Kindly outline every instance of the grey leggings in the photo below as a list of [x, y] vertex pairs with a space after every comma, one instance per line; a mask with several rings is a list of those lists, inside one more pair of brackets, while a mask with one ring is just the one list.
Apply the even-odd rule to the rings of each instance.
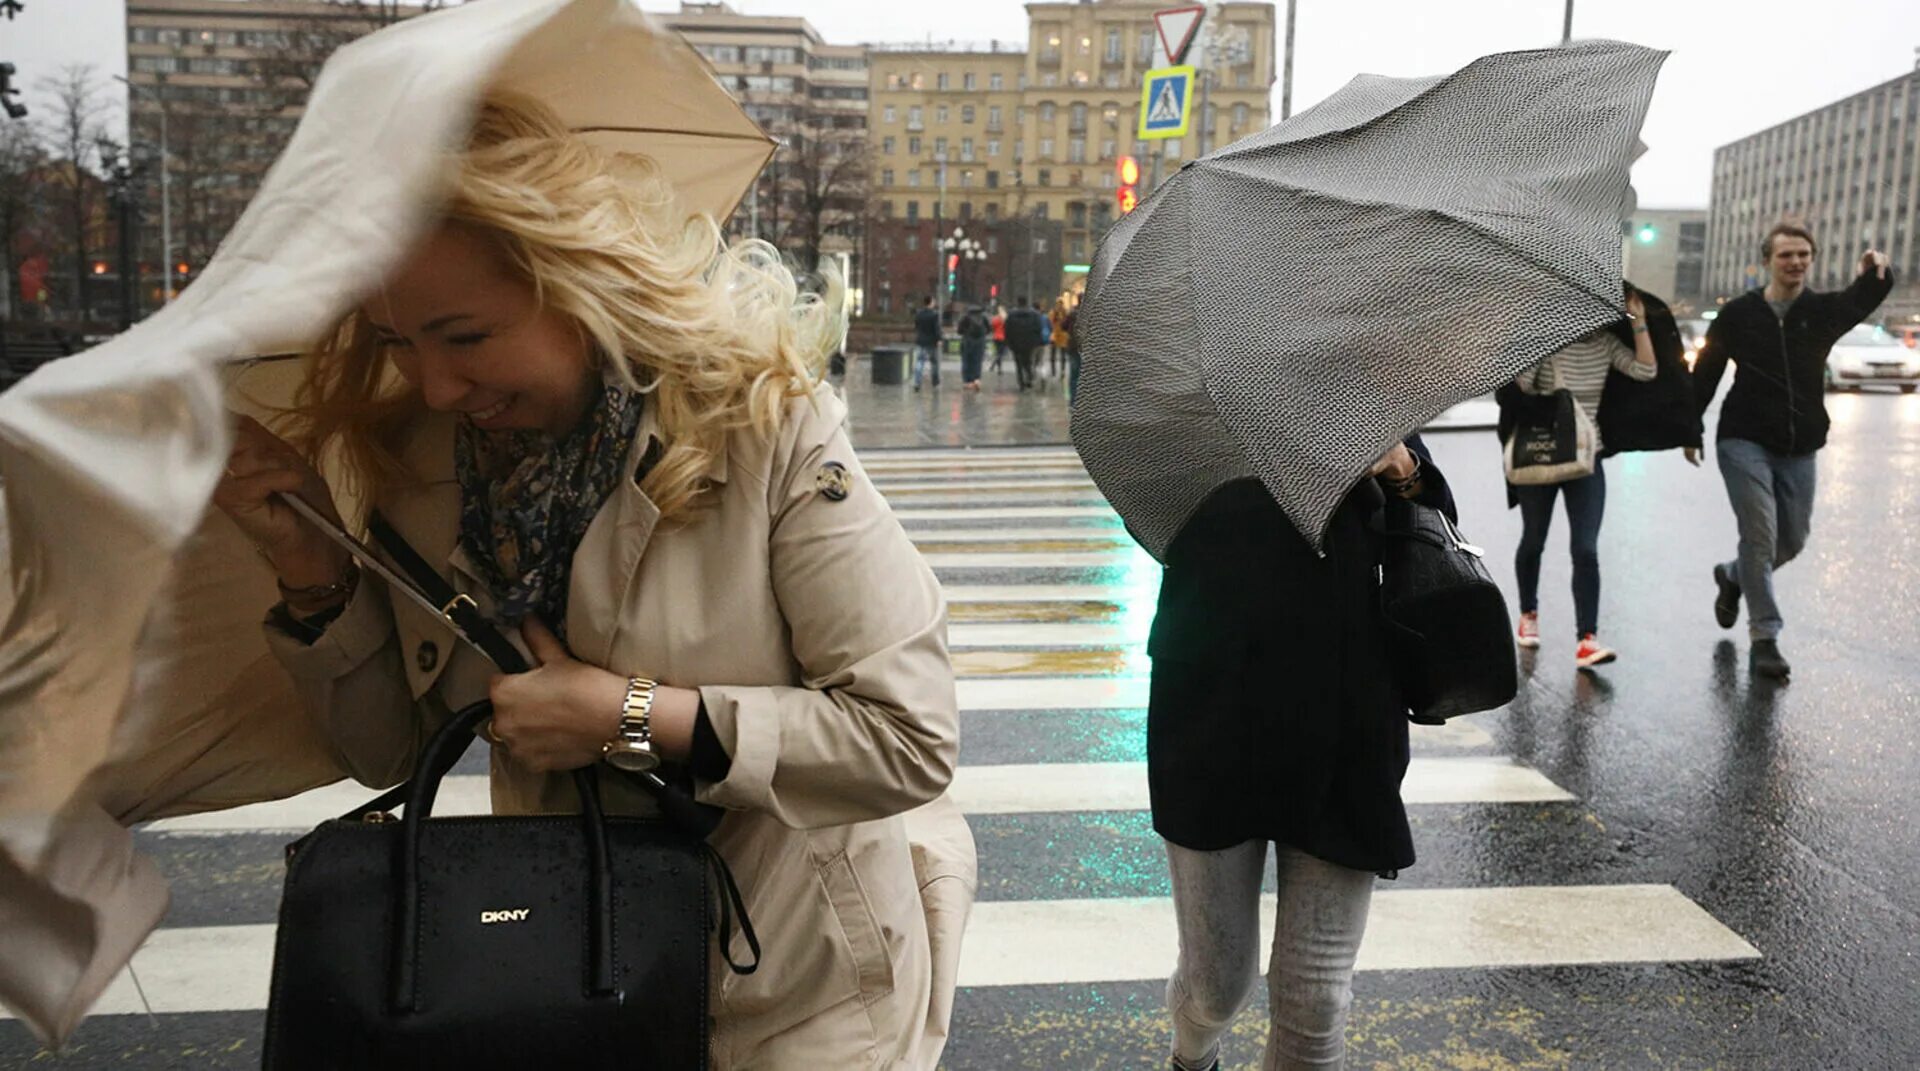
[[[1344, 1064], [1346, 1022], [1354, 963], [1367, 920], [1375, 875], [1334, 865], [1284, 845], [1276, 845], [1278, 900], [1274, 943], [1268, 973], [1270, 1028], [1263, 1068], [1268, 1071], [1302, 1068], [1341, 1068]], [[1248, 997], [1258, 970], [1260, 934], [1259, 901], [1268, 842], [1250, 841], [1219, 851], [1195, 851], [1167, 843], [1180, 946], [1178, 963], [1166, 990], [1174, 1027], [1172, 1055], [1176, 1068], [1209, 1069], [1217, 1057], [1219, 1041]]]

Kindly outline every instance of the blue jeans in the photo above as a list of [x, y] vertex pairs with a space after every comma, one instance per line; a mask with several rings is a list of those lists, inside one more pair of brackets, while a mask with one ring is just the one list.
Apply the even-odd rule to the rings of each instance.
[[[1354, 966], [1368, 918], [1375, 875], [1337, 866], [1283, 844], [1275, 846], [1278, 891], [1274, 942], [1268, 967], [1269, 1029], [1264, 1069], [1344, 1067], [1346, 1027]], [[1250, 993], [1261, 955], [1260, 897], [1268, 850], [1266, 841], [1251, 841], [1218, 851], [1195, 851], [1166, 842], [1179, 940], [1178, 962], [1166, 988], [1173, 1025], [1172, 1057], [1175, 1068], [1210, 1068], [1217, 1057], [1219, 1042]]]
[[1738, 579], [1747, 605], [1751, 639], [1772, 640], [1778, 638], [1784, 623], [1773, 589], [1772, 572], [1800, 554], [1810, 534], [1817, 470], [1815, 455], [1792, 456], [1777, 454], [1755, 442], [1739, 439], [1721, 439], [1717, 445], [1718, 461], [1738, 527], [1738, 557], [1725, 565]]
[[1606, 492], [1604, 471], [1597, 460], [1594, 473], [1586, 477], [1554, 485], [1514, 487], [1523, 518], [1523, 534], [1514, 559], [1522, 612], [1535, 612], [1538, 608], [1538, 587], [1542, 555], [1550, 528], [1556, 498], [1564, 493], [1570, 529], [1569, 541], [1572, 561], [1572, 585], [1578, 638], [1596, 632], [1601, 584], [1597, 543], [1604, 515]]
[[913, 386], [917, 389], [921, 387], [924, 368], [930, 365], [932, 373], [931, 379], [935, 387], [940, 386], [940, 357], [938, 345], [916, 344], [913, 380]]

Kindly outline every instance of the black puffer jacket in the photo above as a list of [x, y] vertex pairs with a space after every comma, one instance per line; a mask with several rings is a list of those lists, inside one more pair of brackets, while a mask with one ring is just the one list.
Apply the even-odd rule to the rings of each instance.
[[1788, 309], [1783, 323], [1758, 288], [1727, 302], [1711, 326], [1693, 373], [1696, 415], [1704, 415], [1729, 361], [1740, 365], [1721, 412], [1717, 438], [1750, 440], [1776, 453], [1791, 456], [1809, 455], [1825, 445], [1830, 422], [1824, 404], [1824, 371], [1832, 346], [1850, 329], [1868, 317], [1894, 287], [1893, 272], [1888, 270], [1884, 279], [1871, 272], [1860, 275], [1844, 292], [1804, 292]]

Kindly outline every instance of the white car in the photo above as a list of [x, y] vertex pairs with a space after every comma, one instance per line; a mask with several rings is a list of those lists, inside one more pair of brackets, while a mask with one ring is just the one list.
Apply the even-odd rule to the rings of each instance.
[[1878, 327], [1859, 325], [1848, 331], [1832, 349], [1828, 364], [1827, 381], [1830, 390], [1857, 391], [1867, 387], [1897, 387], [1904, 393], [1912, 393], [1920, 388], [1920, 352], [1903, 344], [1899, 338]]

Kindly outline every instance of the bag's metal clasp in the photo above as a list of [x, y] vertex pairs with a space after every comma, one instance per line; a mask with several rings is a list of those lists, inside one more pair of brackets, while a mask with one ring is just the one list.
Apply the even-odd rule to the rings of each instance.
[[439, 609], [440, 614], [448, 623], [458, 627], [458, 623], [454, 615], [455, 609], [463, 604], [470, 610], [478, 612], [477, 603], [468, 595], [460, 592]]

